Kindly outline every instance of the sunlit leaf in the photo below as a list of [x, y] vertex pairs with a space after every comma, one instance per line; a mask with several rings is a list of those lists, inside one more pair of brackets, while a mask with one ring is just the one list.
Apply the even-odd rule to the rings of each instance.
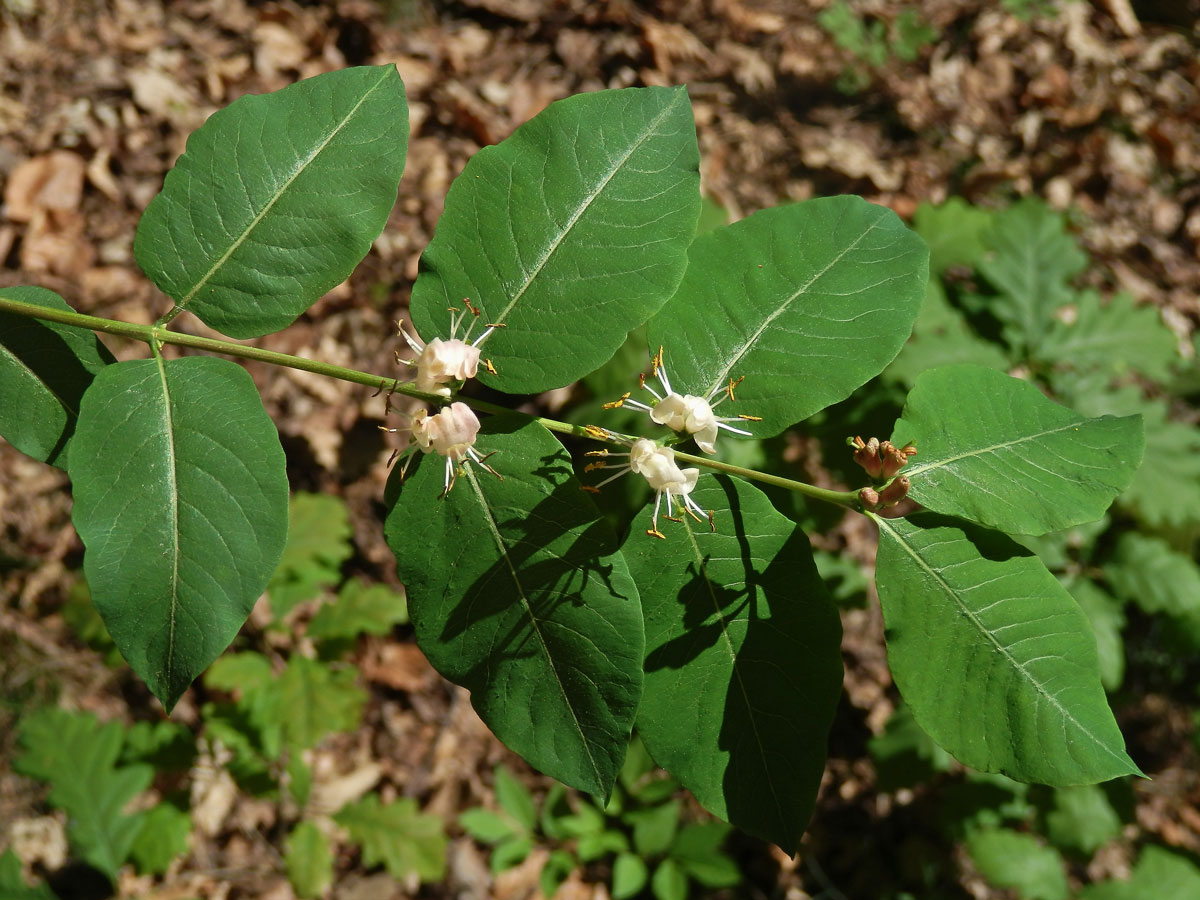
[[289, 835], [284, 860], [288, 878], [298, 898], [321, 898], [333, 881], [333, 854], [327, 839], [313, 821], [301, 821]]
[[246, 95], [216, 112], [189, 138], [187, 146], [139, 223], [133, 247], [138, 264], [178, 306], [189, 310], [213, 328], [239, 339], [260, 336], [285, 327], [328, 291], [347, 278], [381, 232], [393, 205], [404, 164], [408, 133], [408, 111], [403, 87], [394, 64], [331, 71], [265, 95]]
[[121, 866], [129, 856], [147, 815], [144, 811], [128, 815], [123, 812], [132, 799], [150, 786], [154, 770], [144, 763], [117, 767], [123, 736], [121, 724], [114, 722], [100, 724], [91, 714], [73, 713], [54, 708], [43, 708], [23, 718], [18, 736], [23, 750], [13, 767], [19, 773], [48, 782], [52, 786], [47, 801], [68, 814], [68, 837], [83, 859], [114, 881]]
[[441, 818], [420, 812], [414, 799], [404, 797], [387, 804], [381, 803], [378, 794], [371, 794], [344, 807], [333, 818], [348, 832], [352, 841], [362, 847], [364, 864], [369, 867], [382, 864], [393, 878], [404, 880], [413, 875], [426, 882], [441, 880], [445, 871], [447, 841]]
[[1095, 640], [1083, 612], [1037, 558], [1001, 534], [927, 513], [907, 519], [885, 519], [873, 516], [880, 530], [876, 580], [885, 621], [889, 663], [895, 682], [924, 730], [962, 763], [985, 772], [999, 772], [1018, 780], [1059, 786], [1098, 782], [1139, 771], [1123, 750], [1123, 741], [1100, 684]]
[[988, 309], [1002, 321], [1006, 338], [1014, 349], [1024, 354], [1035, 354], [1048, 331], [1056, 311], [1072, 300], [1071, 280], [1088, 266], [1088, 257], [1066, 233], [1063, 215], [1050, 209], [1042, 200], [1027, 197], [995, 215], [993, 228], [983, 237], [991, 253], [990, 257], [979, 262], [977, 268], [999, 293], [988, 303]]
[[169, 710], [194, 678], [229, 645], [265, 587], [282, 551], [287, 531], [287, 484], [283, 453], [277, 433], [247, 372], [231, 362], [209, 357], [190, 357], [166, 361], [153, 359], [125, 362], [105, 367], [84, 397], [73, 444], [80, 449], [69, 466], [74, 488], [73, 521], [86, 548], [84, 570], [92, 596], [119, 651]]
[[745, 377], [736, 389], [736, 402], [721, 405], [719, 415], [752, 414], [764, 421], [738, 423], [759, 437], [770, 436], [844, 398], [886, 367], [907, 340], [924, 295], [927, 276], [927, 251], [922, 241], [889, 210], [848, 195], [771, 208], [697, 238], [690, 248], [687, 274], [672, 299], [649, 323], [648, 338], [651, 349], [664, 346], [666, 369], [675, 392], [707, 397], [734, 379]]
[[483, 322], [504, 324], [483, 346], [500, 374], [479, 373], [482, 382], [509, 393], [530, 393], [563, 386], [595, 370], [616, 351], [629, 331], [641, 324], [669, 298], [680, 281], [700, 211], [698, 152], [690, 103], [685, 89], [654, 87], [580, 94], [554, 103], [499, 144], [478, 151], [451, 187], [434, 237], [423, 254], [421, 271], [412, 293], [412, 317], [423, 339], [450, 336], [451, 309], [462, 309], [466, 297], [482, 310]]
[[911, 496], [925, 507], [1010, 532], [1037, 535], [1098, 519], [1119, 492], [1129, 485], [1143, 452], [1142, 423], [1137, 416], [1088, 419], [1050, 401], [1033, 385], [983, 367], [965, 365], [940, 368], [921, 374], [910, 393], [891, 440], [899, 446], [913, 442], [919, 453], [903, 472], [912, 481]]

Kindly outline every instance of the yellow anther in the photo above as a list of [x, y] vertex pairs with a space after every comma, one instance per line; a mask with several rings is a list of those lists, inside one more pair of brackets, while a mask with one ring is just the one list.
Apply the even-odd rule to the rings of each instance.
[[584, 485], [580, 485], [580, 490], [587, 492], [596, 494], [600, 494], [600, 490], [594, 486]]
[[588, 451], [584, 454], [587, 456], [600, 457], [606, 457], [609, 455], [609, 451], [605, 449], [598, 450]]
[[745, 414], [739, 414], [738, 418], [742, 420], [749, 421], [757, 422], [762, 421], [762, 417]]
[[484, 359], [483, 362], [484, 367], [490, 374], [494, 375], [498, 375], [498, 373], [492, 362], [489, 357], [489, 359]]
[[602, 409], [613, 409], [622, 407], [625, 401], [631, 396], [631, 392], [626, 392], [617, 400], [609, 402], [602, 405]]
[[609, 433], [603, 428], [593, 425], [585, 425], [584, 429], [588, 436], [600, 440], [607, 440], [609, 437]]
[[600, 469], [606, 468], [606, 463], [602, 461], [598, 462], [592, 462], [585, 465], [584, 469], [584, 473]]
[[650, 529], [645, 532], [649, 536], [664, 540], [667, 537], [656, 529]]
[[663, 348], [661, 344], [657, 353], [652, 359], [652, 373], [654, 377], [658, 376], [659, 369], [663, 366]]
[[744, 379], [744, 375], [735, 380], [731, 378], [725, 390], [731, 402], [735, 400], [734, 391], [735, 387], [741, 383]]

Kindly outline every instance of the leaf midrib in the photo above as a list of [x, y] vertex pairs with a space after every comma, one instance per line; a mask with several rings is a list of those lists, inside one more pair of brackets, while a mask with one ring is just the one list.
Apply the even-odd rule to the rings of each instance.
[[1125, 766], [1125, 760], [1110, 750], [1107, 745], [1080, 722], [1058, 701], [1056, 696], [1046, 691], [1037, 680], [995, 637], [981, 622], [975, 612], [966, 606], [951, 585], [920, 556], [918, 552], [905, 541], [903, 537], [888, 524], [886, 519], [871, 513], [867, 513], [882, 531], [886, 531], [920, 568], [944, 590], [963, 614], [996, 650], [1035, 690], [1041, 696], [1081, 733], [1091, 740], [1094, 745]]
[[733, 369], [754, 346], [765, 331], [777, 318], [789, 309], [791, 304], [806, 293], [832, 268], [851, 252], [873, 231], [879, 227], [880, 220], [876, 219], [846, 247], [832, 258], [825, 266], [815, 273], [789, 297], [764, 319], [758, 328], [727, 360], [720, 372], [706, 390], [705, 395], [710, 396], [725, 384]]
[[913, 466], [905, 470], [904, 474], [910, 478], [923, 472], [937, 470], [958, 461], [1000, 451], [1008, 448], [1073, 429], [1076, 429], [1093, 421], [1084, 419], [1064, 424], [1063, 426], [1033, 434], [1025, 435], [1015, 439], [971, 450], [952, 456]]
[[299, 178], [357, 113], [359, 109], [384, 82], [387, 78], [390, 70], [386, 70], [375, 84], [365, 91], [361, 97], [323, 141], [312, 149], [307, 158], [303, 159], [293, 172], [260, 211], [231, 243], [229, 247], [200, 278], [192, 288], [177, 301], [177, 306], [181, 309], [185, 308], [233, 255], [248, 239], [250, 235], [276, 204], [285, 194], [292, 183]]
[[568, 695], [552, 655], [547, 645], [522, 584], [519, 574], [508, 552], [507, 546], [499, 530], [478, 480], [469, 466], [464, 465], [464, 474], [478, 500], [484, 521], [511, 575], [519, 597], [540, 647], [554, 677], [554, 681], [565, 705], [571, 714], [571, 721], [575, 728], [597, 783], [603, 785], [604, 780], [575, 710]]
[[615, 162], [578, 206], [565, 225], [547, 246], [512, 298], [496, 318], [491, 320], [496, 324], [503, 324], [509, 314], [573, 228], [612, 179], [621, 169], [633, 154], [637, 150], [655, 133], [659, 124], [673, 111], [677, 104], [677, 98], [673, 96], [671, 100], [629, 147]]
[[167, 503], [172, 543], [170, 550], [172, 567], [169, 596], [169, 621], [165, 673], [168, 691], [174, 692], [174, 678], [173, 659], [176, 641], [175, 637], [177, 613], [179, 606], [179, 571], [180, 551], [177, 454], [170, 391], [165, 370], [165, 362], [161, 356], [155, 355], [163, 397], [163, 417], [167, 444], [166, 451], [167, 477], [169, 485]]
[[708, 569], [689, 521], [685, 515], [683, 519], [690, 546], [698, 571], [703, 574], [704, 583], [709, 593], [721, 630], [721, 637], [729, 653], [732, 671], [747, 710], [747, 716], [751, 723], [756, 746], [759, 752], [763, 770], [767, 776], [766, 781], [775, 805], [781, 832], [786, 832], [787, 820], [773, 780], [769, 776], [770, 771], [763, 742], [760, 736], [747, 689], [737, 663], [737, 655], [726, 627], [726, 620], [707, 570]]

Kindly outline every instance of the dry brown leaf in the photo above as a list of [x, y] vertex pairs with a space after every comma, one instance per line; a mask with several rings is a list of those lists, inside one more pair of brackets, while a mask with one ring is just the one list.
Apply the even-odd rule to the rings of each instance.
[[388, 643], [382, 645], [362, 662], [360, 669], [364, 678], [368, 681], [411, 693], [418, 693], [429, 689], [437, 683], [439, 677], [416, 644], [398, 643]]
[[32, 222], [41, 212], [72, 212], [78, 209], [81, 201], [86, 164], [78, 154], [64, 150], [56, 150], [21, 163], [13, 170], [5, 187], [4, 198], [7, 216], [11, 221], [27, 223]]

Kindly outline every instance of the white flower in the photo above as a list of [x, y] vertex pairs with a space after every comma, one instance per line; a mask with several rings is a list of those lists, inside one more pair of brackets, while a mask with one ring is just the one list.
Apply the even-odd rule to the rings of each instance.
[[728, 399], [733, 399], [733, 391], [739, 381], [730, 380], [729, 385], [715, 389], [707, 398], [690, 395], [681, 395], [672, 390], [663, 361], [663, 350], [661, 346], [656, 356], [652, 358], [653, 376], [659, 378], [665, 397], [646, 385], [644, 375], [640, 385], [654, 396], [655, 402], [649, 405], [630, 398], [628, 393], [612, 403], [605, 404], [605, 409], [628, 405], [647, 412], [652, 420], [673, 430], [693, 435], [702, 452], [714, 454], [718, 428], [750, 437], [751, 432], [726, 424], [733, 421], [761, 421], [758, 417], [746, 415], [719, 417], [714, 414], [713, 408]]
[[[656, 495], [651, 528], [646, 534], [662, 539], [666, 537], [658, 530], [657, 521], [663, 497], [667, 500], [667, 518], [674, 520], [674, 498], [680, 498], [683, 509], [698, 521], [708, 520], [710, 528], [714, 528], [712, 513], [705, 514], [690, 494], [697, 484], [699, 473], [697, 468], [679, 469], [673, 448], [660, 446], [648, 439], [640, 438], [631, 443], [629, 453], [612, 453], [606, 450], [588, 452], [589, 457], [628, 457], [629, 462], [613, 475], [596, 485], [595, 490], [630, 472], [642, 475]], [[600, 461], [587, 464], [585, 471], [606, 467], [606, 462]], [[607, 438], [622, 440], [613, 433], [597, 429]]]
[[474, 446], [481, 424], [472, 409], [462, 402], [455, 402], [431, 416], [423, 407], [412, 415], [411, 431], [413, 441], [423, 453], [435, 452], [445, 457], [444, 495], [449, 492], [455, 482], [457, 465], [470, 459], [498, 478], [502, 476], [484, 462], [488, 456], [481, 456]]
[[[449, 383], [453, 381], [463, 381], [476, 376], [480, 360], [480, 346], [499, 325], [489, 325], [479, 337], [467, 344], [474, 321], [462, 340], [454, 336], [463, 319], [469, 311], [476, 319], [480, 311], [464, 298], [465, 309], [452, 319], [450, 338], [445, 340], [435, 337], [425, 344], [418, 336], [407, 334], [402, 323], [398, 323], [400, 334], [418, 356], [408, 364], [417, 367], [417, 376], [414, 383], [417, 390], [450, 398], [452, 393]], [[496, 372], [490, 361], [484, 360], [485, 367], [492, 372]]]

